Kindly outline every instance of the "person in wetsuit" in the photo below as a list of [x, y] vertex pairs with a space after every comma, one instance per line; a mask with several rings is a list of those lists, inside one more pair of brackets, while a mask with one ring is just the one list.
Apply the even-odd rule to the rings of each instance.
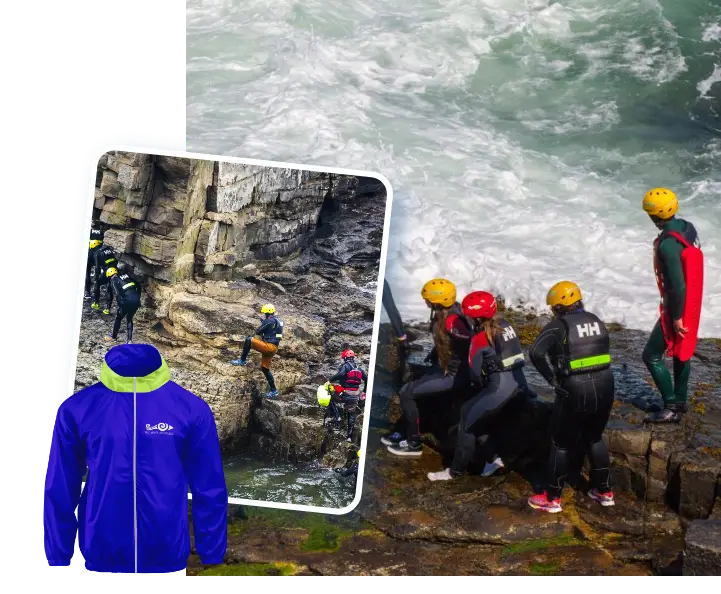
[[91, 299], [92, 295], [91, 294], [93, 279], [91, 272], [95, 262], [95, 253], [103, 243], [105, 230], [98, 224], [94, 223], [90, 231], [89, 244], [89, 249], [87, 259], [84, 290], [85, 292], [84, 297], [86, 300]]
[[[91, 304], [91, 309], [99, 309], [100, 294], [101, 286], [105, 286], [110, 282], [106, 272], [111, 268], [117, 269], [118, 265], [118, 261], [113, 250], [106, 246], [102, 245], [97, 248], [94, 257], [94, 275], [95, 279], [94, 286], [93, 301]], [[108, 286], [107, 291], [107, 306], [102, 312], [107, 315], [110, 314], [110, 308], [112, 304], [112, 292]]]
[[516, 404], [524, 403], [529, 391], [523, 369], [525, 361], [520, 342], [513, 328], [506, 320], [496, 317], [497, 309], [496, 299], [492, 294], [484, 291], [476, 291], [467, 295], [462, 302], [462, 313], [473, 321], [473, 336], [470, 343], [469, 358], [471, 378], [483, 387], [479, 392], [462, 405], [452, 466], [440, 472], [428, 473], [428, 478], [433, 481], [448, 480], [465, 474], [476, 453], [477, 436], [483, 445], [485, 465], [482, 475], [489, 476], [504, 466], [490, 435], [491, 425], [497, 423], [506, 409], [516, 409]]
[[127, 330], [126, 343], [131, 343], [133, 334], [133, 318], [140, 306], [140, 301], [141, 291], [140, 284], [127, 273], [118, 273], [117, 268], [109, 268], [106, 273], [109, 283], [108, 291], [110, 295], [108, 306], [112, 306], [113, 294], [117, 301], [117, 310], [112, 333], [104, 338], [107, 341], [117, 341], [119, 330], [123, 319], [126, 318], [126, 326]]
[[384, 280], [382, 299], [382, 304], [389, 318], [392, 327], [398, 341], [403, 343], [407, 339], [402, 320], [394, 301], [390, 286], [386, 280]]
[[614, 378], [611, 370], [610, 341], [607, 328], [597, 316], [584, 309], [580, 288], [574, 282], [562, 281], [552, 287], [547, 296], [547, 303], [552, 309], [554, 319], [542, 329], [529, 351], [529, 358], [538, 371], [554, 389], [556, 395], [551, 420], [551, 448], [549, 456], [547, 484], [545, 492], [529, 497], [528, 502], [532, 508], [552, 513], [562, 512], [560, 498], [565, 481], [570, 469], [570, 450], [580, 443], [584, 446], [590, 462], [590, 476], [591, 488], [588, 495], [603, 506], [615, 505], [610, 483], [610, 461], [608, 452], [602, 438], [614, 401]]
[[662, 312], [651, 333], [642, 355], [643, 359], [662, 397], [664, 404], [664, 409], [646, 418], [650, 422], [678, 422], [687, 409], [688, 385], [691, 367], [690, 360], [682, 361], [676, 357], [673, 358], [673, 380], [664, 360], [668, 347], [664, 335], [664, 325], [667, 333], [684, 335], [687, 331], [682, 317], [686, 298], [686, 283], [681, 261], [681, 254], [684, 248], [683, 244], [669, 234], [675, 231], [692, 245], [700, 246], [698, 234], [694, 226], [689, 222], [675, 216], [678, 209], [678, 199], [672, 191], [662, 188], [656, 188], [647, 193], [643, 201], [643, 208], [660, 231], [654, 243], [655, 270], [663, 296], [661, 308]]
[[[342, 388], [342, 398], [346, 414], [347, 422], [347, 441], [352, 442], [355, 421], [359, 411], [359, 400], [361, 393], [365, 391], [367, 384], [367, 375], [365, 371], [356, 364], [355, 359], [355, 353], [351, 349], [347, 349], [342, 352], [341, 357], [343, 362], [336, 374], [329, 379], [329, 383], [338, 383]], [[361, 390], [361, 383], [364, 385]]]
[[272, 358], [277, 353], [280, 342], [283, 337], [283, 321], [275, 315], [275, 307], [271, 304], [264, 304], [261, 309], [261, 313], [265, 315], [255, 333], [259, 338], [248, 336], [245, 340], [243, 349], [240, 358], [229, 362], [234, 366], [247, 366], [247, 358], [251, 349], [261, 353], [261, 369], [268, 383], [270, 391], [263, 395], [271, 400], [279, 395], [270, 368]]
[[353, 458], [347, 461], [345, 465], [341, 467], [336, 468], [332, 469], [337, 473], [343, 478], [352, 477], [357, 481], [357, 476], [359, 468], [360, 450], [358, 450]]
[[434, 341], [434, 347], [427, 359], [433, 364], [431, 371], [422, 377], [403, 386], [400, 391], [400, 398], [406, 429], [406, 437], [397, 432], [382, 437], [381, 441], [392, 454], [402, 456], [420, 456], [422, 452], [421, 435], [417, 400], [445, 397], [456, 390], [468, 388], [470, 382], [468, 356], [471, 334], [471, 324], [461, 311], [461, 306], [456, 301], [456, 288], [448, 279], [437, 278], [429, 281], [422, 288], [421, 295], [431, 310], [430, 328]]

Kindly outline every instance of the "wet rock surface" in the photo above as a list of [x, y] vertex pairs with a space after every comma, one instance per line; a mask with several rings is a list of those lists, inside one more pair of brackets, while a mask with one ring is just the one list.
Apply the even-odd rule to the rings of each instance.
[[[324, 464], [336, 465], [346, 460], [345, 427], [322, 424], [324, 410], [316, 402], [315, 388], [336, 371], [343, 347], [355, 349], [360, 365], [368, 366], [386, 199], [384, 186], [376, 180], [320, 173], [127, 153], [109, 153], [100, 159], [93, 218], [107, 223], [106, 244], [118, 252], [121, 266], [143, 284], [142, 306], [135, 318], [134, 341], [155, 344], [169, 363], [172, 379], [207, 401], [215, 414], [223, 450], [250, 449], [259, 455], [300, 462], [324, 458]], [[244, 339], [260, 324], [260, 306], [271, 301], [285, 324], [284, 340], [270, 367], [281, 394], [274, 402], [261, 397], [269, 389], [260, 369], [260, 354], [251, 352], [248, 367], [233, 367], [228, 361], [239, 357]], [[90, 301], [84, 302], [76, 376], [76, 391], [98, 380], [101, 362], [110, 345], [102, 338], [111, 331], [115, 310], [109, 317], [90, 308]], [[356, 420], [354, 442], [359, 444], [363, 415]], [[125, 341], [125, 323], [121, 325], [119, 339]]]

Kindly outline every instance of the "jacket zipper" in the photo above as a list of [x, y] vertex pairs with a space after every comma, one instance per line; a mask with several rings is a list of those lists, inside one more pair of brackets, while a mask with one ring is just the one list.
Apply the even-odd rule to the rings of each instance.
[[133, 384], [134, 387], [133, 392], [133, 520], [134, 524], [133, 528], [134, 534], [134, 573], [138, 573], [138, 541], [137, 518], [137, 431], [137, 378], [133, 377]]

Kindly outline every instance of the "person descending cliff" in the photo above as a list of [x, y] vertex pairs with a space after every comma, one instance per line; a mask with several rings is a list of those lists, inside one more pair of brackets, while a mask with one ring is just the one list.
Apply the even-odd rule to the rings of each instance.
[[[642, 357], [663, 399], [664, 409], [647, 417], [647, 422], [678, 422], [687, 408], [688, 385], [691, 366], [690, 361], [696, 346], [702, 299], [703, 281], [703, 262], [698, 233], [691, 223], [675, 216], [678, 209], [678, 199], [672, 191], [664, 188], [654, 188], [645, 195], [642, 205], [644, 210], [660, 231], [653, 244], [654, 268], [661, 299], [659, 310], [660, 314], [643, 352]], [[667, 353], [673, 360], [673, 380], [665, 364], [664, 357]]]
[[140, 306], [141, 287], [138, 282], [125, 272], [121, 273], [115, 268], [109, 268], [106, 273], [109, 283], [108, 292], [110, 293], [109, 306], [112, 306], [112, 300], [114, 295], [117, 301], [117, 310], [112, 333], [104, 338], [107, 341], [117, 341], [119, 330], [123, 319], [126, 318], [126, 343], [131, 343], [133, 335], [133, 318]]
[[497, 306], [495, 297], [490, 292], [476, 291], [467, 295], [462, 302], [462, 313], [473, 321], [473, 336], [470, 344], [469, 359], [471, 378], [482, 387], [478, 393], [462, 405], [452, 466], [440, 472], [427, 473], [431, 481], [448, 480], [464, 475], [475, 457], [477, 440], [482, 442], [485, 466], [481, 476], [490, 476], [504, 466], [490, 434], [496, 424], [506, 425], [507, 412], [516, 409], [525, 402], [529, 391], [523, 369], [525, 362], [521, 344], [512, 326], [504, 319], [497, 317]]
[[283, 321], [275, 315], [276, 311], [274, 305], [266, 304], [261, 307], [261, 312], [265, 317], [261, 320], [261, 324], [254, 333], [260, 338], [246, 336], [244, 346], [240, 358], [229, 362], [234, 366], [247, 366], [247, 358], [251, 349], [261, 353], [261, 369], [268, 383], [270, 390], [264, 396], [269, 399], [273, 399], [279, 395], [270, 368], [271, 360], [278, 350], [280, 342], [283, 337]]
[[339, 406], [342, 401], [339, 395], [337, 394], [334, 386], [328, 382], [317, 388], [317, 398], [319, 405], [325, 409], [323, 423], [324, 427], [328, 421], [334, 421], [337, 423], [341, 423], [342, 419], [340, 413]]
[[[118, 260], [113, 250], [106, 246], [102, 245], [97, 247], [94, 257], [94, 286], [93, 301], [91, 304], [91, 309], [99, 309], [100, 294], [101, 286], [107, 286], [109, 282], [109, 278], [106, 272], [111, 268], [117, 269], [118, 265]], [[103, 311], [104, 315], [109, 315], [112, 302], [112, 292], [108, 285], [107, 290], [107, 298], [108, 302], [106, 307]]]
[[93, 280], [92, 271], [95, 261], [95, 253], [103, 243], [105, 231], [98, 222], [94, 222], [90, 231], [89, 244], [89, 249], [87, 258], [84, 291], [84, 299], [88, 300], [92, 298], [92, 293], [91, 295]]
[[[341, 395], [344, 405], [347, 423], [347, 434], [346, 441], [351, 442], [353, 437], [355, 421], [359, 411], [359, 400], [367, 385], [367, 375], [365, 371], [359, 367], [355, 360], [355, 353], [350, 349], [346, 349], [341, 354], [342, 363], [336, 374], [331, 377], [328, 381], [333, 384], [337, 384], [341, 389]], [[361, 390], [361, 383], [364, 385]]]
[[427, 359], [432, 365], [431, 370], [420, 378], [404, 385], [400, 391], [400, 398], [406, 429], [405, 437], [399, 431], [383, 436], [381, 440], [391, 454], [401, 456], [420, 456], [422, 452], [420, 422], [417, 400], [428, 399], [448, 398], [454, 391], [467, 388], [470, 383], [468, 358], [471, 335], [471, 322], [463, 315], [460, 304], [456, 303], [456, 286], [447, 279], [436, 278], [427, 282], [420, 292], [431, 312], [430, 329], [435, 344]]
[[556, 395], [551, 420], [551, 448], [549, 456], [545, 491], [529, 498], [528, 503], [532, 508], [551, 513], [562, 512], [560, 498], [570, 466], [570, 450], [580, 444], [585, 448], [591, 465], [590, 476], [591, 488], [587, 495], [603, 506], [614, 506], [614, 496], [610, 482], [610, 461], [608, 451], [602, 437], [612, 409], [615, 388], [611, 365], [609, 332], [603, 322], [595, 315], [585, 310], [580, 289], [574, 282], [562, 281], [552, 286], [547, 295], [547, 302], [555, 318], [542, 329], [529, 351], [529, 358], [538, 371], [554, 389]]
[[351, 476], [357, 480], [357, 476], [359, 468], [360, 455], [360, 450], [358, 450], [353, 458], [347, 461], [345, 465], [337, 468], [333, 468], [334, 472], [338, 473], [341, 477], [346, 478]]

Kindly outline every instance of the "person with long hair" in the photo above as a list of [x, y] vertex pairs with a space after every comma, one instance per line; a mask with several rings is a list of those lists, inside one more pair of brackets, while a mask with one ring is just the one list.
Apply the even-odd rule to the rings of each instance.
[[555, 317], [541, 331], [529, 350], [529, 358], [538, 371], [554, 389], [556, 394], [551, 422], [551, 447], [548, 464], [548, 473], [545, 491], [530, 497], [527, 502], [532, 508], [551, 513], [562, 512], [560, 497], [569, 471], [571, 449], [582, 443], [590, 461], [590, 497], [603, 506], [614, 506], [614, 497], [610, 483], [610, 461], [608, 451], [602, 437], [612, 409], [614, 398], [614, 377], [611, 369], [610, 340], [607, 328], [597, 316], [585, 310], [580, 289], [574, 282], [561, 281], [549, 289], [547, 302]]
[[511, 324], [497, 316], [497, 305], [495, 297], [490, 293], [483, 291], [475, 291], [466, 296], [462, 303], [462, 313], [473, 321], [473, 336], [470, 343], [469, 358], [471, 378], [482, 386], [481, 390], [463, 405], [461, 409], [453, 460], [450, 467], [438, 472], [428, 473], [428, 478], [433, 481], [449, 480], [465, 474], [475, 456], [477, 441], [481, 442], [485, 464], [482, 476], [489, 476], [504, 466], [490, 434], [492, 427], [508, 409], [524, 402], [529, 392], [523, 368], [525, 362], [521, 344]]
[[428, 358], [433, 365], [430, 372], [418, 379], [404, 385], [400, 391], [400, 398], [406, 429], [405, 437], [398, 431], [381, 438], [381, 442], [388, 447], [390, 453], [400, 456], [421, 456], [422, 450], [418, 400], [446, 396], [453, 391], [466, 388], [470, 382], [468, 370], [468, 353], [470, 344], [471, 330], [469, 321], [462, 313], [460, 304], [456, 303], [456, 286], [447, 279], [436, 278], [427, 282], [422, 288], [421, 295], [431, 311], [430, 330], [433, 336], [434, 346]]

